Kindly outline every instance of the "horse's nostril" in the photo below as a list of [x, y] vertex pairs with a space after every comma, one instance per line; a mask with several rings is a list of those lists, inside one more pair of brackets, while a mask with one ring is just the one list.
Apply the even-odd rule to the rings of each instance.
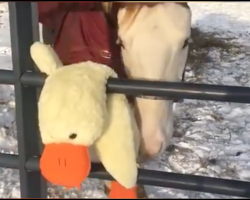
[[75, 139], [77, 136], [77, 134], [73, 133], [69, 135], [70, 140], [71, 139]]

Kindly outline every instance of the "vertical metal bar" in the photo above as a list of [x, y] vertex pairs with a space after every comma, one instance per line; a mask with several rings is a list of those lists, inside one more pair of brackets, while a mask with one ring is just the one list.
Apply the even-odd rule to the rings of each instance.
[[40, 139], [38, 127], [37, 110], [37, 97], [36, 88], [22, 86], [19, 79], [22, 74], [28, 71], [35, 71], [35, 66], [30, 56], [30, 47], [33, 42], [39, 40], [38, 30], [38, 23], [36, 15], [37, 10], [34, 8], [36, 3], [26, 2], [10, 2], [9, 5], [11, 38], [12, 54], [13, 68], [15, 79], [15, 85], [16, 119], [18, 143], [19, 159], [20, 176], [21, 198], [47, 198], [47, 187], [46, 182], [41, 175], [40, 172], [27, 171], [25, 168], [25, 164], [30, 156], [39, 156], [41, 152], [40, 145]]

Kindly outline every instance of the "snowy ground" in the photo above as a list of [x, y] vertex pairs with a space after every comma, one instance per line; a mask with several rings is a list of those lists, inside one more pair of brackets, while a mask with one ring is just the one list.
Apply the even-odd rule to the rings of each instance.
[[[166, 153], [160, 157], [148, 163], [146, 167], [151, 169], [216, 177], [250, 181], [250, 106], [246, 104], [210, 102], [206, 101], [186, 100], [182, 103], [177, 105], [176, 125], [176, 133], [173, 139], [173, 146], [172, 151]], [[207, 43], [214, 43], [215, 46], [203, 43], [195, 45], [197, 48], [192, 50], [193, 60], [189, 62], [189, 66], [186, 73], [187, 81], [201, 83], [246, 86], [250, 86], [250, 62], [248, 49], [250, 49], [250, 19], [249, 15], [250, 3], [202, 3], [190, 3], [193, 14], [193, 27], [197, 28], [204, 33], [207, 38]], [[14, 123], [15, 118], [14, 113], [14, 94], [12, 86], [0, 85], [0, 148], [1, 152], [17, 152], [16, 147], [16, 133]], [[0, 6], [0, 65], [1, 69], [12, 70], [11, 58], [8, 13], [7, 3], [2, 3]], [[98, 180], [89, 179], [83, 185], [83, 189], [66, 191], [54, 186], [49, 188], [49, 193], [51, 197], [72, 198], [105, 198], [102, 186]], [[19, 175], [17, 170], [6, 169], [0, 168], [0, 198], [20, 198], [18, 175]], [[227, 198], [226, 196], [195, 192], [147, 186], [147, 190], [151, 198]], [[231, 46], [224, 45], [231, 42]]]

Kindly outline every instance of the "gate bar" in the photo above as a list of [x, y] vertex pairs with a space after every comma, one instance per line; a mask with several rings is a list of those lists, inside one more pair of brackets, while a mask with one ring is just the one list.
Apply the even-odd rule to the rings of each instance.
[[[227, 102], [250, 103], [250, 87], [229, 86], [201, 84], [189, 83], [173, 82], [159, 81], [137, 80], [126, 79], [110, 78], [107, 84], [107, 92], [116, 93], [135, 96], [144, 95], [152, 96], [173, 98], [178, 99], [185, 99], [206, 100]], [[37, 74], [25, 73], [21, 78], [21, 82], [25, 85], [29, 85], [42, 86], [46, 77], [44, 74]]]
[[[107, 85], [108, 92], [115, 93], [120, 93], [134, 96], [143, 95], [174, 98], [185, 99], [205, 100], [225, 102], [250, 103], [250, 87], [228, 86], [218, 85], [198, 84], [190, 83], [168, 82], [153, 81], [137, 80], [128, 80], [124, 79], [110, 78]], [[41, 73], [26, 72], [21, 76], [20, 81], [24, 86], [41, 87], [44, 83], [46, 75]], [[12, 71], [6, 70], [0, 70], [0, 84], [14, 84], [14, 75]]]
[[[139, 169], [138, 180], [139, 184], [156, 186], [170, 188], [180, 189], [194, 191], [204, 192], [235, 196], [242, 197], [246, 197], [250, 198], [250, 182], [235, 180], [231, 180], [194, 175], [174, 173], [170, 172], [166, 172], [153, 170]], [[113, 179], [104, 168], [101, 164], [92, 163], [90, 168], [92, 168], [90, 173], [89, 178], [96, 178], [106, 180], [113, 180]], [[36, 170], [40, 169], [38, 168], [39, 161], [37, 157], [29, 159], [25, 166], [29, 169]]]
[[[216, 178], [194, 175], [174, 173], [158, 171], [153, 170], [139, 169], [138, 182], [139, 184], [173, 188], [178, 189], [189, 190], [193, 191], [206, 192], [219, 194], [233, 196], [245, 197], [250, 198], [250, 182], [236, 180], [232, 180]], [[102, 165], [92, 163], [91, 168], [92, 168], [90, 173], [89, 178], [96, 178], [106, 180], [113, 180], [111, 176], [106, 171]], [[9, 167], [13, 168], [18, 169], [18, 155], [0, 154], [0, 167]], [[27, 160], [26, 169], [28, 170], [35, 171], [39, 170], [39, 157], [34, 157]]]
[[35, 41], [39, 40], [39, 36], [37, 33], [38, 23], [36, 15], [37, 15], [36, 10], [32, 7], [36, 6], [36, 3], [26, 2], [9, 2], [9, 12], [11, 40], [13, 69], [14, 75], [15, 96], [16, 112], [16, 120], [18, 144], [19, 160], [19, 169], [21, 198], [47, 198], [47, 183], [41, 175], [39, 171], [30, 171], [26, 170], [25, 165], [29, 157], [33, 156], [40, 155], [40, 137], [38, 128], [37, 109], [37, 97], [36, 88], [23, 86], [20, 81], [20, 77], [27, 71], [35, 71], [34, 64], [30, 56], [30, 47], [33, 43]]

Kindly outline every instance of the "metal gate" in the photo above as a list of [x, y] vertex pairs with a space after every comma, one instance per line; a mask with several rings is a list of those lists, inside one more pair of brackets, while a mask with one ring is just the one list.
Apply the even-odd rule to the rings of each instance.
[[[18, 147], [19, 155], [0, 154], [0, 167], [19, 169], [20, 173], [21, 198], [47, 198], [47, 185], [39, 170], [39, 157], [41, 153], [42, 146], [39, 134], [37, 114], [37, 88], [42, 87], [45, 77], [37, 71], [33, 62], [30, 56], [30, 46], [39, 39], [37, 14], [36, 3], [26, 2], [9, 2], [11, 38], [12, 51], [13, 71], [4, 70], [0, 70], [0, 84], [14, 84], [15, 88], [16, 116], [16, 120], [18, 140]], [[113, 78], [108, 81], [108, 92], [115, 93], [121, 93], [134, 96], [141, 95], [147, 95], [152, 96], [191, 99], [227, 102], [250, 103], [250, 88], [246, 87], [226, 86], [185, 83], [152, 82], [148, 81], [114, 79]], [[180, 189], [221, 194], [250, 198], [250, 182], [214, 178], [157, 171], [141, 169], [139, 169], [138, 183], [142, 184]], [[104, 169], [101, 164], [93, 164], [89, 178], [107, 179], [112, 180], [112, 178]]]

